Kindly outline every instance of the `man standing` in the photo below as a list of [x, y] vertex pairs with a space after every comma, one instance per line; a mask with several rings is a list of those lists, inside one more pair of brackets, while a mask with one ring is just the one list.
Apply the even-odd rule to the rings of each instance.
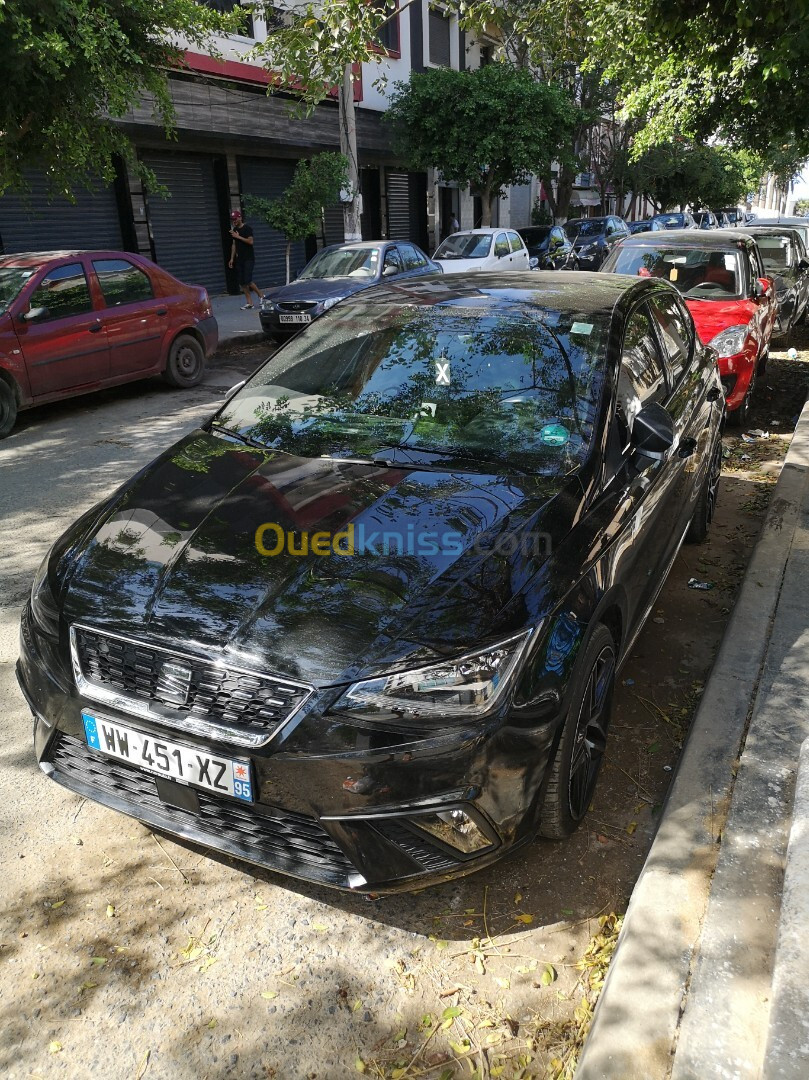
[[232, 239], [232, 245], [229, 268], [236, 268], [238, 283], [244, 294], [247, 302], [242, 306], [242, 310], [254, 310], [251, 292], [261, 301], [262, 295], [253, 280], [255, 260], [253, 229], [243, 221], [241, 211], [236, 210], [231, 213], [232, 227], [229, 232]]

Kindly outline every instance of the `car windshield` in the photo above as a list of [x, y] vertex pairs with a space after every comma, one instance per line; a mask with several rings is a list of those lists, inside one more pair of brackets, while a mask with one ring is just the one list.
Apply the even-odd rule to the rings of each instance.
[[609, 329], [609, 317], [539, 309], [511, 303], [501, 311], [477, 297], [477, 304], [401, 305], [346, 303], [322, 318], [268, 361], [218, 413], [212, 424], [243, 439], [300, 456], [395, 461], [396, 465], [490, 473], [493, 467], [506, 472], [565, 473], [583, 460], [591, 443], [600, 398]]
[[0, 313], [4, 313], [23, 289], [28, 280], [38, 271], [39, 267], [19, 267], [8, 266], [0, 268]]
[[624, 245], [614, 252], [609, 264], [609, 271], [639, 276], [663, 278], [672, 283], [684, 297], [724, 300], [741, 297], [743, 280], [739, 252], [733, 249], [721, 250], [708, 250], [700, 248]]
[[635, 233], [651, 230], [651, 222], [646, 220], [642, 221], [638, 221], [629, 223], [630, 232], [634, 234]]
[[329, 279], [352, 277], [372, 279], [378, 275], [380, 252], [379, 247], [363, 247], [359, 248], [346, 248], [323, 251], [314, 257], [300, 273], [298, 280]]
[[564, 227], [566, 234], [572, 241], [578, 237], [597, 236], [604, 232], [606, 227], [606, 219], [580, 219], [567, 222]]
[[709, 213], [705, 212], [699, 212], [693, 215], [695, 222], [699, 225], [712, 223], [712, 217]]
[[758, 233], [754, 234], [766, 270], [781, 272], [792, 268], [792, 251], [789, 238], [782, 235], [770, 235]]
[[536, 227], [528, 229], [520, 230], [520, 234], [529, 251], [538, 248], [548, 239], [550, 232], [550, 227]]
[[455, 234], [444, 240], [435, 253], [435, 259], [467, 259], [484, 258], [488, 256], [490, 252], [492, 238], [491, 234], [481, 233], [470, 233], [466, 234]]
[[657, 216], [654, 220], [658, 221], [664, 228], [669, 229], [685, 228], [688, 223], [686, 216], [683, 214], [664, 214]]

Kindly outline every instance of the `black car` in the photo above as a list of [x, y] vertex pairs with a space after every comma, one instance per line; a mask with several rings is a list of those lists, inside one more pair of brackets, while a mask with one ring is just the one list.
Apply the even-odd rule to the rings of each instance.
[[305, 266], [296, 279], [288, 285], [267, 289], [260, 307], [260, 322], [266, 335], [278, 341], [287, 340], [343, 299], [379, 283], [394, 278], [405, 280], [431, 273], [442, 273], [442, 268], [434, 262], [414, 243], [402, 240], [394, 242], [378, 241], [337, 244], [323, 249]]
[[630, 222], [627, 223], [631, 235], [635, 235], [638, 233], [650, 231], [662, 231], [664, 227], [658, 222], [652, 219], [644, 219]]
[[787, 335], [806, 315], [809, 298], [809, 261], [802, 236], [802, 230], [796, 227], [760, 224], [754, 227], [744, 227], [755, 238], [767, 275], [774, 281], [777, 306], [777, 312], [772, 334], [773, 338]]
[[561, 225], [552, 226], [534, 226], [517, 229], [524, 242], [531, 258], [537, 260], [536, 269], [548, 270], [571, 270], [577, 268], [577, 259], [573, 243], [566, 234]]
[[629, 228], [624, 220], [615, 216], [599, 218], [583, 218], [569, 220], [564, 227], [565, 233], [574, 245], [578, 270], [598, 270], [616, 243], [630, 235]]
[[694, 228], [698, 227], [694, 217], [688, 212], [669, 212], [656, 215], [651, 220], [660, 224], [664, 230], [674, 230]]
[[693, 219], [696, 227], [703, 230], [712, 230], [720, 228], [720, 224], [716, 215], [711, 211], [706, 210], [693, 213]]
[[481, 868], [535, 835], [564, 839], [575, 830], [589, 807], [606, 744], [614, 683], [686, 534], [702, 539], [711, 520], [721, 464], [722, 392], [713, 351], [701, 345], [683, 301], [666, 281], [595, 274], [513, 272], [437, 278], [379, 286], [338, 306], [277, 352], [216, 414], [78, 520], [55, 544], [37, 575], [22, 617], [18, 680], [35, 716], [35, 754], [44, 773], [67, 788], [178, 836], [300, 878], [348, 889], [379, 892], [417, 887]]

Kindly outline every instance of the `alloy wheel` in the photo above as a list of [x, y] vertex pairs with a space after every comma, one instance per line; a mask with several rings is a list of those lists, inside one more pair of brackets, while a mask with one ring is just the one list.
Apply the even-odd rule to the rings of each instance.
[[615, 662], [614, 648], [606, 645], [598, 655], [590, 671], [578, 716], [569, 770], [568, 793], [571, 817], [579, 821], [588, 809], [606, 747]]

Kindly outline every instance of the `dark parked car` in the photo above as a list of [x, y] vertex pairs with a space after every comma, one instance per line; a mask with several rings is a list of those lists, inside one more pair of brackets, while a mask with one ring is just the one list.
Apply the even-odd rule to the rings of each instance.
[[573, 832], [588, 810], [605, 749], [614, 683], [684, 537], [704, 538], [712, 517], [721, 463], [722, 391], [713, 350], [701, 346], [685, 304], [667, 282], [594, 274], [512, 272], [436, 278], [379, 286], [341, 304], [276, 353], [219, 411], [78, 521], [53, 547], [37, 575], [21, 623], [20, 684], [35, 716], [35, 753], [45, 774], [68, 788], [181, 837], [300, 878], [364, 892], [418, 887], [483, 867], [536, 834], [562, 839]]
[[601, 218], [593, 218], [573, 219], [567, 222], [564, 227], [565, 232], [574, 245], [578, 268], [582, 270], [598, 270], [614, 245], [631, 234], [629, 228], [624, 220], [614, 215]]
[[717, 216], [724, 215], [727, 221], [726, 227], [735, 228], [741, 227], [745, 224], [746, 216], [745, 211], [735, 207], [727, 207], [717, 211]]
[[660, 224], [664, 229], [668, 230], [694, 228], [697, 227], [694, 217], [688, 212], [671, 212], [656, 215], [652, 220]]
[[776, 311], [775, 289], [772, 280], [767, 277], [758, 247], [749, 232], [738, 230], [714, 230], [706, 232], [689, 229], [656, 234], [642, 234], [630, 238], [615, 251], [603, 267], [605, 272], [660, 278], [674, 284], [685, 300], [702, 341], [717, 350], [730, 421], [739, 426], [747, 422], [757, 376], [763, 374], [766, 366]]
[[442, 273], [442, 268], [434, 262], [416, 245], [408, 241], [373, 241], [332, 245], [319, 252], [290, 284], [265, 290], [265, 297], [260, 306], [260, 321], [265, 334], [280, 342], [290, 338], [340, 301], [374, 285], [394, 277], [403, 280], [431, 273]]
[[711, 211], [699, 211], [692, 214], [696, 227], [703, 230], [709, 230], [718, 229], [720, 226], [717, 216]]
[[756, 237], [760, 229], [768, 230], [774, 227], [780, 228], [785, 227], [799, 234], [806, 252], [809, 252], [809, 218], [789, 217], [785, 216], [766, 218], [762, 217], [753, 219], [743, 226], [745, 231], [749, 231], [752, 236]]
[[654, 231], [662, 231], [664, 226], [654, 219], [644, 219], [627, 223], [631, 236], [641, 232]]
[[777, 312], [772, 337], [785, 336], [806, 315], [809, 296], [809, 261], [801, 234], [796, 227], [759, 225], [754, 229], [749, 229], [758, 246], [766, 273], [774, 282], [777, 305]]
[[523, 239], [531, 258], [537, 260], [536, 269], [569, 270], [576, 269], [577, 261], [574, 245], [560, 225], [552, 226], [534, 226], [523, 228], [517, 230]]
[[10, 433], [21, 409], [160, 374], [175, 387], [192, 387], [203, 378], [206, 359], [217, 349], [218, 329], [205, 288], [183, 284], [162, 268], [135, 254], [117, 251], [59, 251], [0, 256], [0, 438]]

